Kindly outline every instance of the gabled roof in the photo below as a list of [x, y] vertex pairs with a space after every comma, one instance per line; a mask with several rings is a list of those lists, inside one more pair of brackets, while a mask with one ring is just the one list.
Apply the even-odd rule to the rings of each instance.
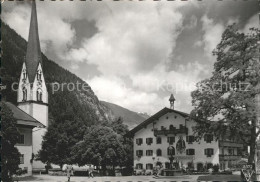
[[36, 9], [36, 4], [35, 0], [32, 0], [32, 5], [31, 16], [29, 34], [27, 48], [26, 57], [25, 61], [28, 75], [29, 81], [31, 83], [33, 82], [36, 74], [39, 63], [42, 63], [42, 61], [40, 45], [38, 30], [37, 14]]
[[9, 108], [12, 110], [14, 118], [17, 120], [17, 124], [20, 125], [22, 125], [34, 127], [40, 127], [44, 128], [46, 126], [44, 125], [40, 122], [22, 110], [13, 104], [9, 102], [4, 102], [8, 107]]
[[189, 114], [179, 111], [175, 110], [165, 107], [166, 108], [164, 108], [144, 121], [130, 131], [125, 135], [128, 136], [132, 136], [141, 129], [151, 123], [155, 121], [156, 120], [157, 120], [164, 115], [168, 113], [175, 113], [179, 114], [184, 117], [189, 117]]

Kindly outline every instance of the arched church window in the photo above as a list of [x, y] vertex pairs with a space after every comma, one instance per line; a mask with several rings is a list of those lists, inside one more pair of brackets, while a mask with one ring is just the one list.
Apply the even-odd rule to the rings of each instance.
[[26, 72], [27, 71], [23, 70], [23, 79], [26, 79]]
[[42, 101], [42, 90], [40, 89], [38, 89], [36, 93], [37, 99], [37, 101]]
[[37, 75], [37, 80], [41, 80], [41, 76], [42, 74], [40, 70], [38, 70]]
[[27, 99], [27, 89], [25, 88], [23, 88], [23, 101], [26, 101]]

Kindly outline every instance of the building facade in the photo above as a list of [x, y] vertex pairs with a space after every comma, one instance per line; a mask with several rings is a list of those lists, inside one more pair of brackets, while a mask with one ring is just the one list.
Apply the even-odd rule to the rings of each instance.
[[32, 175], [32, 171], [33, 165], [32, 167], [33, 161], [32, 163], [33, 153], [33, 129], [40, 129], [45, 127], [43, 124], [11, 103], [7, 102], [6, 105], [12, 110], [14, 118], [16, 119], [17, 123], [17, 127], [20, 134], [20, 137], [18, 142], [15, 146], [21, 154], [20, 159], [20, 163], [19, 168], [20, 168], [26, 173], [23, 175]]
[[243, 144], [234, 142], [234, 141], [225, 139], [216, 141], [216, 138], [210, 134], [205, 134], [201, 140], [195, 142], [193, 128], [197, 123], [190, 119], [188, 114], [175, 110], [174, 109], [174, 98], [172, 95], [170, 99], [171, 108], [164, 108], [143, 122], [128, 133], [133, 139], [134, 153], [134, 168], [137, 169], [149, 170], [158, 165], [162, 165], [165, 169], [169, 168], [172, 160], [174, 164], [173, 168], [192, 168], [198, 171], [202, 171], [213, 166], [218, 164], [222, 170], [229, 168], [241, 159], [241, 151]]
[[[32, 3], [32, 7], [30, 25], [26, 56], [25, 60], [22, 67], [19, 83], [18, 90], [18, 95], [17, 100], [19, 108], [40, 122], [48, 128], [48, 94], [44, 76], [43, 72], [41, 52], [38, 31], [38, 27], [36, 7], [36, 2], [33, 0]], [[34, 156], [41, 149], [42, 139], [43, 136], [46, 132], [47, 128], [37, 128], [32, 131], [33, 138], [32, 143]], [[38, 170], [45, 169], [45, 165], [39, 161], [33, 161], [33, 169]]]

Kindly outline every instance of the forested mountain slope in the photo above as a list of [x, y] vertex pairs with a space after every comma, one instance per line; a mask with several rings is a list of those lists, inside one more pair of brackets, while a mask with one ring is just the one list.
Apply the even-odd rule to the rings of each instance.
[[[88, 126], [102, 122], [109, 122], [116, 117], [112, 115], [110, 109], [100, 103], [97, 97], [90, 87], [87, 88], [87, 90], [79, 90], [69, 91], [66, 89], [62, 91], [60, 90], [56, 92], [52, 93], [51, 88], [51, 84], [56, 82], [59, 83], [72, 83], [76, 84], [78, 82], [82, 84], [85, 82], [74, 74], [65, 69], [61, 67], [53, 61], [48, 59], [44, 54], [42, 54], [44, 75], [47, 85], [49, 96], [49, 116], [53, 118], [54, 121], [61, 120], [68, 120], [73, 121], [77, 120]], [[2, 40], [2, 45], [3, 55], [1, 60], [2, 64], [1, 67], [1, 71], [2, 85], [6, 85], [8, 87], [2, 91], [2, 99], [16, 104], [17, 92], [12, 90], [11, 87], [12, 83], [18, 82], [21, 71], [22, 66], [26, 53], [27, 42], [19, 35], [12, 29], [9, 26], [2, 22], [1, 26]]]

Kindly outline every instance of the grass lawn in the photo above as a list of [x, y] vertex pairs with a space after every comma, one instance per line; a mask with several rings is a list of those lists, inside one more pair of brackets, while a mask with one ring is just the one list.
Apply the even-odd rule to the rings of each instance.
[[199, 176], [197, 180], [198, 181], [242, 181], [241, 176], [239, 175], [207, 175], [205, 176]]

